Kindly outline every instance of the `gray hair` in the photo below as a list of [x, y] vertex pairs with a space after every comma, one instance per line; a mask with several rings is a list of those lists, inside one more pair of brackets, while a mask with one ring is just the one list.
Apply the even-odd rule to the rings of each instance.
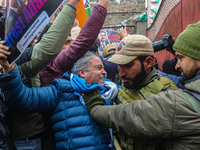
[[88, 69], [90, 65], [90, 61], [89, 60], [93, 57], [97, 57], [97, 55], [96, 55], [92, 52], [88, 51], [87, 53], [74, 64], [71, 70], [71, 72], [76, 74], [79, 75], [78, 73], [79, 69], [86, 70], [84, 71], [89, 71], [89, 69]]

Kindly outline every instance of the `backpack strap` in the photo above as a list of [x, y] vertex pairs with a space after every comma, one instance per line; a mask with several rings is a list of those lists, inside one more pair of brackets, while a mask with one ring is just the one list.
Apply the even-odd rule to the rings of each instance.
[[195, 98], [195, 97], [190, 94], [186, 92], [183, 92], [186, 97], [190, 103], [191, 103], [193, 107], [197, 112], [200, 116], [200, 101]]

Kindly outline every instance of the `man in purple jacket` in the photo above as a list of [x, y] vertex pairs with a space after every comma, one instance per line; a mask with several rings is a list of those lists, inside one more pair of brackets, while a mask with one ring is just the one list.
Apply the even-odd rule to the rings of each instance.
[[[44, 86], [48, 86], [53, 80], [54, 79], [62, 77], [63, 73], [71, 69], [74, 63], [80, 58], [91, 48], [97, 37], [102, 27], [106, 17], [107, 11], [107, 5], [106, 7], [102, 7], [102, 5], [98, 5], [94, 7], [92, 12], [89, 17], [84, 26], [83, 26], [79, 35], [73, 43], [67, 48], [62, 50], [54, 60], [54, 61], [40, 71], [40, 75], [41, 85]], [[99, 3], [106, 3], [106, 1], [100, 0]]]

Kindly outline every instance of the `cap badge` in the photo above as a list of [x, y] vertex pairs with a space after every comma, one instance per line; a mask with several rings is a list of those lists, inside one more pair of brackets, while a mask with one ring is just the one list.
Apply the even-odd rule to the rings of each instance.
[[117, 49], [118, 52], [121, 51], [122, 47], [126, 44], [123, 42], [124, 41], [120, 42], [120, 44]]

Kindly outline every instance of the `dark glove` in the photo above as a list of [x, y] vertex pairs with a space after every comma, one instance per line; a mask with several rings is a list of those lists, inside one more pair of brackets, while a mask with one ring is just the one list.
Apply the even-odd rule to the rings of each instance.
[[88, 112], [90, 112], [94, 106], [99, 105], [104, 105], [105, 103], [105, 102], [101, 96], [100, 91], [98, 90], [94, 90], [94, 91], [87, 93], [85, 93], [85, 95], [83, 97], [85, 101]]

